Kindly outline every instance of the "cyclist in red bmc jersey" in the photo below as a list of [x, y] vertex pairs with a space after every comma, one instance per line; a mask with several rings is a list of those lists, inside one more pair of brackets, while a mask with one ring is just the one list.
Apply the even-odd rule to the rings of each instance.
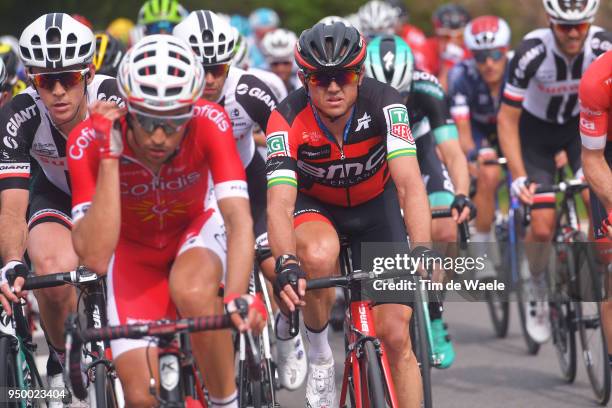
[[[590, 186], [591, 192], [591, 205], [595, 237], [604, 247], [599, 248], [602, 262], [610, 264], [612, 260], [610, 243], [612, 239], [612, 120], [612, 51], [607, 51], [591, 64], [581, 79], [579, 91], [580, 109], [580, 130], [582, 142], [582, 163], [585, 176]], [[607, 340], [608, 350], [612, 350], [612, 303], [609, 299], [603, 303], [601, 311], [604, 329]], [[612, 356], [609, 359], [612, 364]]]
[[[406, 229], [412, 242], [429, 242], [431, 221], [425, 188], [418, 167], [415, 144], [410, 129], [407, 110], [399, 93], [390, 86], [364, 76], [363, 64], [366, 53], [365, 41], [355, 28], [336, 21], [332, 24], [317, 24], [301, 34], [295, 54], [304, 88], [290, 94], [271, 115], [267, 129], [268, 161], [268, 238], [276, 260], [277, 278], [275, 292], [287, 309], [303, 306], [309, 362], [306, 396], [308, 407], [332, 407], [335, 398], [334, 361], [327, 337], [327, 327], [334, 296], [334, 290], [304, 291], [307, 278], [327, 277], [336, 273], [339, 250], [338, 234], [349, 236], [351, 243], [352, 261], [354, 269], [360, 269], [361, 242], [406, 242]], [[422, 391], [419, 369], [412, 350], [408, 331], [411, 309], [404, 304], [379, 304], [374, 309], [376, 331], [384, 343], [401, 407], [419, 407]], [[297, 294], [288, 283], [290, 276], [300, 277]], [[286, 330], [286, 319], [280, 319], [277, 330]], [[405, 210], [403, 220], [399, 209]]]
[[[250, 306], [248, 320], [242, 321], [237, 314], [232, 315], [235, 325], [241, 330], [252, 328], [260, 330], [265, 323], [265, 308], [260, 300], [245, 294], [253, 261], [254, 240], [244, 170], [234, 143], [229, 119], [219, 105], [199, 99], [204, 86], [204, 71], [189, 46], [180, 39], [167, 35], [152, 35], [142, 39], [125, 56], [119, 68], [119, 87], [127, 103], [127, 111], [102, 102], [92, 105], [90, 117], [71, 132], [67, 149], [73, 192], [73, 242], [77, 253], [85, 265], [99, 274], [108, 273], [108, 315], [110, 324], [122, 324], [176, 317], [177, 310], [183, 318], [223, 313], [223, 303], [218, 294], [220, 284], [224, 282], [226, 310], [233, 313], [241, 304]], [[238, 407], [234, 373], [234, 357], [230, 331], [224, 330], [191, 335], [198, 366], [203, 369], [212, 407]], [[149, 408], [157, 403], [150, 393], [148, 376], [142, 374], [157, 366], [155, 349], [148, 340], [124, 339], [110, 342], [114, 360], [128, 406]], [[211, 208], [203, 208], [210, 175], [212, 178], [220, 212], [227, 228], [227, 235], [219, 215]]]

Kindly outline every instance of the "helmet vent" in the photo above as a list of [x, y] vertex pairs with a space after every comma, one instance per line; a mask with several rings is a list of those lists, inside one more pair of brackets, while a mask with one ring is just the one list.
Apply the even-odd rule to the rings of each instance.
[[153, 96], [157, 96], [157, 92], [155, 88], [147, 86], [140, 86], [141, 91], [146, 94], [149, 95]]
[[[92, 45], [92, 43], [88, 43], [90, 44], [85, 44], [80, 47], [79, 50], [79, 58], [88, 54]], [[68, 47], [73, 49], [75, 48], [73, 47]], [[72, 57], [67, 57], [70, 58]], [[67, 52], [68, 54], [68, 51]]]
[[141, 75], [145, 76], [148, 75], [155, 75], [156, 73], [156, 69], [155, 65], [151, 65], [149, 66], [140, 68], [138, 71], [138, 74]]
[[67, 44], [75, 44], [77, 43], [77, 39], [76, 35], [73, 34], [75, 33], [69, 33], [67, 37]]
[[46, 31], [46, 43], [49, 44], [61, 44], [61, 33], [57, 27], [52, 27]]
[[181, 87], [174, 87], [166, 89], [166, 96], [174, 96], [180, 94], [180, 93], [182, 89]]
[[76, 48], [72, 46], [68, 47], [66, 47], [65, 52], [65, 57], [68, 58], [74, 58], [74, 53], [75, 55]]
[[41, 41], [39, 36], [38, 35], [34, 35], [31, 39], [31, 44], [34, 45], [41, 45]]

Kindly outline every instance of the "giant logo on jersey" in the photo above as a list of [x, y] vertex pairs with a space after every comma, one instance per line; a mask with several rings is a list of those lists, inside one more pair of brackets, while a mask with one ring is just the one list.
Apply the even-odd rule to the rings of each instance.
[[407, 108], [401, 104], [394, 104], [383, 107], [383, 110], [385, 114], [385, 118], [387, 123], [387, 128], [390, 134], [411, 144], [415, 143], [410, 129]]
[[516, 68], [514, 74], [517, 78], [521, 79], [525, 79], [525, 72], [529, 64], [541, 54], [547, 50], [544, 44], [540, 43], [540, 44], [528, 50], [525, 54], [521, 56], [519, 60]]
[[31, 119], [32, 117], [37, 116], [36, 104], [33, 104], [17, 112], [9, 119], [6, 125], [6, 129], [10, 136], [16, 136], [21, 124]]
[[244, 95], [248, 93], [249, 96], [254, 97], [260, 100], [266, 104], [270, 109], [270, 110], [274, 110], [277, 106], [271, 96], [261, 89], [257, 87], [254, 87], [249, 89], [249, 85], [245, 83], [240, 83], [236, 88], [236, 94], [240, 95]]
[[321, 184], [334, 187], [348, 187], [358, 184], [371, 177], [380, 169], [385, 162], [386, 152], [386, 147], [382, 144], [378, 144], [371, 148], [366, 155], [354, 158], [350, 158], [322, 163], [310, 163], [299, 159], [297, 163], [300, 172], [300, 176]]

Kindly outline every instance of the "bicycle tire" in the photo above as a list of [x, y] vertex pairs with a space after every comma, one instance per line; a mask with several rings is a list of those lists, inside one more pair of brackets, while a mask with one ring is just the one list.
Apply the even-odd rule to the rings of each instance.
[[[251, 370], [253, 366], [252, 362], [248, 361], [250, 353], [247, 351], [246, 361], [239, 361], [239, 382], [240, 386], [239, 401], [239, 406], [242, 408], [261, 408], [267, 405], [263, 405], [261, 373], [260, 375], [260, 379], [254, 379]], [[259, 337], [254, 337], [255, 346], [259, 348]], [[249, 346], [250, 345], [245, 345], [248, 351]]]
[[[0, 336], [0, 361], [3, 361], [0, 365], [0, 389], [17, 388], [16, 374], [15, 372], [16, 366], [16, 356], [12, 343], [15, 338], [8, 336]], [[16, 402], [8, 402], [6, 405], [7, 408], [18, 408], [20, 404]]]
[[[510, 303], [508, 298], [505, 298], [496, 291], [486, 291], [485, 296], [490, 316], [493, 326], [495, 334], [497, 338], [504, 338], [507, 336], [509, 325]], [[510, 263], [507, 237], [500, 236], [501, 234], [496, 233], [500, 258], [500, 264], [496, 269], [499, 280], [505, 283], [506, 287], [510, 287], [508, 278], [510, 275], [508, 268]], [[487, 278], [484, 282], [492, 280], [492, 278]]]
[[94, 383], [94, 387], [96, 408], [102, 408], [109, 407], [107, 408], [119, 407], [115, 395], [113, 382], [107, 366], [104, 362], [99, 362], [92, 367], [95, 374]]
[[[578, 325], [578, 331], [583, 352], [583, 359], [590, 383], [598, 403], [604, 407], [609, 402], [611, 393], [611, 372], [607, 357], [608, 353], [607, 344], [602, 328], [599, 302], [602, 298], [603, 291], [594, 254], [590, 245], [581, 245], [582, 249], [577, 260], [583, 260], [587, 263], [581, 263], [577, 265], [587, 265], [589, 272], [591, 287], [583, 290], [590, 290], [592, 299], [583, 299], [587, 301], [577, 303], [576, 314]], [[593, 358], [597, 347], [601, 351], [600, 359]], [[586, 241], [586, 237], [582, 234], [576, 239], [581, 242]], [[590, 339], [601, 343], [592, 347]], [[597, 367], [596, 360], [601, 361], [601, 366]], [[594, 311], [587, 314], [585, 309]], [[589, 336], [589, 331], [594, 331], [593, 335]], [[578, 286], [579, 293], [583, 293]], [[578, 273], [582, 273], [579, 268]]]
[[572, 322], [574, 318], [574, 307], [572, 302], [551, 302], [550, 307], [550, 314], [553, 343], [555, 347], [563, 379], [568, 383], [573, 383], [576, 377], [577, 361], [577, 357], [575, 333]]
[[429, 408], [433, 407], [431, 372], [432, 367], [431, 360], [431, 347], [429, 343], [426, 325], [424, 321], [425, 317], [424, 306], [421, 293], [417, 289], [415, 298], [413, 315], [411, 319], [412, 326], [411, 335], [413, 343], [413, 350], [417, 359], [421, 373], [423, 393], [423, 408]]
[[363, 353], [360, 359], [361, 371], [367, 383], [367, 392], [363, 391], [362, 395], [363, 407], [379, 408], [388, 407], [382, 369], [379, 357], [374, 344], [371, 340], [363, 341], [362, 348]]

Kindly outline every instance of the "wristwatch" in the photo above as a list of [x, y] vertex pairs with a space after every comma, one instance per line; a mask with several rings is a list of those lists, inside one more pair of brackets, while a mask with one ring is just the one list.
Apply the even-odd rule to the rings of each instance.
[[295, 261], [299, 266], [299, 261], [297, 257], [295, 255], [291, 254], [283, 254], [276, 259], [275, 268], [276, 271], [280, 270], [288, 261]]

